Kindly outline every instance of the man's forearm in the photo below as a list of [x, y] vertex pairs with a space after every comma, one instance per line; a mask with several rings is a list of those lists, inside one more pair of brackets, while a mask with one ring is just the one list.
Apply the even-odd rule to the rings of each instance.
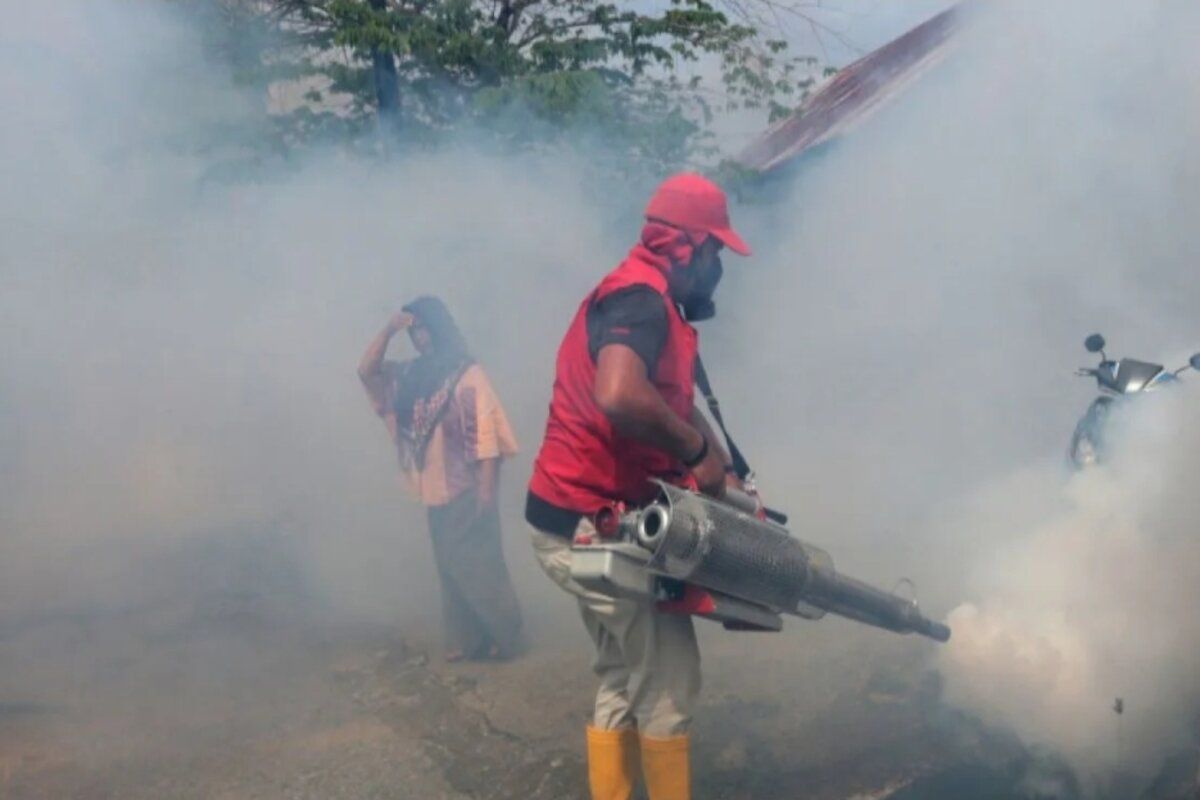
[[657, 391], [652, 389], [629, 392], [618, 406], [608, 410], [608, 417], [619, 433], [667, 452], [682, 460], [691, 459], [702, 447], [705, 434], [675, 413], [665, 402]]
[[665, 451], [684, 461], [692, 459], [702, 448], [705, 438], [703, 434], [670, 408], [656, 387], [649, 381], [645, 363], [630, 347], [620, 344], [614, 344], [602, 348], [597, 359], [597, 374], [593, 391], [595, 401], [617, 431], [623, 435]]

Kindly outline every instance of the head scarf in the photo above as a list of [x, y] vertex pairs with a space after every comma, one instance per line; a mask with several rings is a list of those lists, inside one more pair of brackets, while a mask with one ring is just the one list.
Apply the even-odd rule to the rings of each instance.
[[[676, 270], [690, 268], [697, 248], [710, 236], [702, 231], [677, 227], [655, 219], [648, 219], [642, 229], [639, 244], [634, 248], [640, 258], [654, 264], [670, 279]], [[687, 297], [674, 297], [688, 322], [696, 322], [711, 318], [716, 312], [713, 294], [723, 271], [718, 257], [715, 268], [698, 274]]]
[[399, 378], [394, 405], [398, 431], [406, 442], [409, 455], [418, 468], [423, 464], [425, 450], [450, 401], [459, 378], [473, 362], [464, 339], [444, 303], [436, 297], [424, 296], [414, 300], [402, 308], [430, 332], [431, 345], [427, 351], [406, 364]]
[[647, 220], [642, 229], [640, 239], [640, 246], [655, 257], [651, 261], [667, 272], [676, 265], [690, 265], [696, 247], [708, 236], [701, 232], [685, 230], [657, 220]]

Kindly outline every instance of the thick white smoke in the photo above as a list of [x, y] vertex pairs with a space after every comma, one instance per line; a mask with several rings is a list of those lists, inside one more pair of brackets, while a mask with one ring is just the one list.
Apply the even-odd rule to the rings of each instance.
[[[1107, 333], [1111, 352], [1179, 364], [1200, 343], [1197, 214], [1200, 210], [1196, 36], [1200, 8], [1184, 3], [976, 3], [973, 24], [958, 36], [951, 56], [856, 134], [801, 168], [792, 200], [768, 219], [754, 241], [778, 245], [765, 269], [752, 264], [734, 278], [738, 304], [756, 309], [757, 347], [720, 343], [742, 357], [756, 377], [736, 403], [776, 422], [764, 480], [780, 504], [805, 510], [799, 531], [828, 545], [843, 567], [881, 582], [909, 572], [929, 609], [942, 610], [970, 601], [951, 616], [956, 637], [939, 652], [951, 699], [991, 721], [1012, 725], [1028, 741], [1062, 749], [1088, 770], [1115, 766], [1117, 696], [1126, 699], [1122, 766], [1143, 765], [1168, 742], [1178, 743], [1194, 704], [1199, 632], [1188, 611], [1197, 601], [1194, 570], [1200, 551], [1190, 487], [1190, 437], [1133, 436], [1122, 464], [1072, 481], [1061, 464], [1071, 428], [1096, 390], [1070, 373], [1091, 360], [1080, 343], [1094, 329]], [[1153, 416], [1185, 432], [1193, 422], [1195, 396], [1182, 394]], [[787, 425], [778, 424], [780, 396], [789, 397]], [[760, 395], [749, 388], [766, 382], [776, 390]]]
[[[405, 501], [383, 425], [373, 418], [354, 371], [362, 348], [400, 304], [424, 292], [445, 296], [480, 360], [488, 365], [520, 434], [525, 454], [506, 474], [506, 502], [515, 509], [544, 411], [554, 340], [592, 276], [598, 252], [618, 256], [599, 241], [603, 216], [571, 163], [491, 159], [465, 150], [422, 154], [382, 166], [322, 153], [299, 165], [266, 163], [258, 180], [214, 180], [214, 166], [247, 157], [239, 136], [266, 136], [255, 98], [236, 94], [228, 71], [204, 56], [196, 30], [167, 4], [137, 9], [108, 3], [6, 4], [7, 23], [0, 35], [0, 99], [11, 112], [0, 121], [0, 192], [3, 352], [0, 368], [4, 480], [0, 492], [0, 608], [11, 614], [127, 602], [144, 583], [129, 565], [164, 544], [217, 532], [283, 529], [294, 537], [319, 585], [337, 602], [376, 609], [392, 619], [397, 608], [436, 609], [421, 510]], [[407, 342], [399, 338], [392, 357], [405, 358]]]
[[[1200, 600], [1200, 542], [1196, 542], [1200, 509], [1194, 492], [1200, 395], [1192, 388], [1147, 397], [1118, 415], [1112, 461], [1066, 480], [1054, 470], [1031, 470], [988, 487], [969, 503], [958, 523], [983, 527], [996, 544], [992, 553], [975, 565], [969, 579], [977, 602], [965, 604], [949, 615], [956, 636], [940, 657], [950, 701], [1008, 725], [1034, 743], [1053, 745], [1092, 771], [1153, 767], [1166, 748], [1184, 746], [1200, 711], [1200, 685], [1195, 668], [1200, 636], [1193, 609]], [[1124, 710], [1119, 719], [1114, 706], [1119, 697]]]

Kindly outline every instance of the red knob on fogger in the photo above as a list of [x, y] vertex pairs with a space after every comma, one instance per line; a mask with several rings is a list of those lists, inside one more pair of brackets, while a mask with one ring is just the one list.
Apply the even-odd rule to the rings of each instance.
[[593, 516], [593, 523], [597, 533], [602, 539], [614, 539], [618, 537], [620, 532], [621, 517], [625, 510], [624, 503], [614, 502], [599, 509]]

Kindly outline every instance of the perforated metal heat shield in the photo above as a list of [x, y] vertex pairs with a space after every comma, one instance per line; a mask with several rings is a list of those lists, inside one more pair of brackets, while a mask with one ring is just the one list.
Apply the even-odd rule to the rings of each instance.
[[650, 562], [651, 568], [664, 574], [783, 612], [818, 619], [824, 612], [802, 601], [816, 568], [832, 569], [832, 561], [826, 552], [795, 539], [783, 528], [744, 513], [732, 507], [665, 484], [662, 504], [670, 509], [670, 522], [661, 533]]
[[668, 519], [657, 523], [648, 566], [656, 572], [781, 612], [815, 619], [829, 612], [900, 633], [914, 632], [944, 642], [950, 637], [949, 627], [924, 617], [914, 601], [885, 592], [856, 579], [838, 574], [828, 553], [793, 537], [784, 528], [743, 512], [731, 506], [663, 483], [659, 507], [667, 510]]

